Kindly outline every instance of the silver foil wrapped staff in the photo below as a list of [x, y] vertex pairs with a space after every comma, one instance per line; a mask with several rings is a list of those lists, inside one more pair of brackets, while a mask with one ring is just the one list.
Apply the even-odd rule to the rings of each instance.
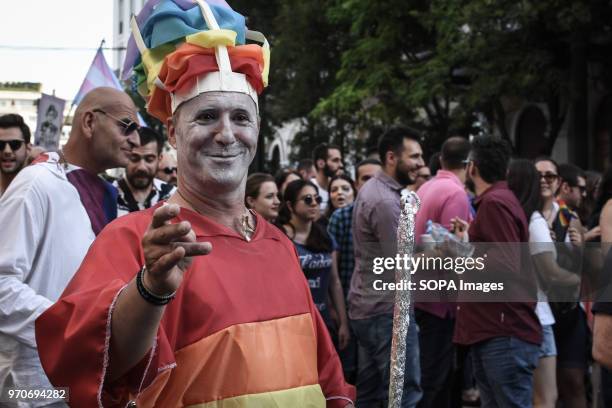
[[[391, 355], [389, 393], [389, 408], [400, 408], [402, 399], [406, 359], [406, 339], [410, 322], [410, 307], [411, 299], [409, 290], [396, 290], [393, 322], [393, 329]], [[403, 189], [401, 200], [401, 210], [397, 233], [397, 252], [402, 258], [405, 254], [412, 258], [414, 246], [415, 216], [420, 206], [420, 201], [416, 193]], [[407, 263], [409, 267], [396, 269], [395, 277], [396, 283], [404, 282], [409, 283], [411, 278], [411, 263]]]

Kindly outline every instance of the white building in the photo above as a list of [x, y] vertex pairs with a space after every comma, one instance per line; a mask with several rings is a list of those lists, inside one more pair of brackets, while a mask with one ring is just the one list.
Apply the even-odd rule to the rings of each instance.
[[15, 90], [0, 90], [0, 115], [9, 114], [18, 114], [23, 117], [24, 120], [30, 129], [32, 134], [35, 132], [37, 123], [37, 101], [41, 96], [41, 92], [37, 91]]
[[[113, 48], [126, 48], [131, 33], [130, 24], [131, 16], [139, 13], [143, 7], [145, 0], [113, 0]], [[115, 50], [113, 54], [112, 69], [121, 71], [125, 55], [125, 50]]]
[[[37, 102], [41, 97], [41, 92], [32, 90], [8, 89], [0, 89], [0, 115], [9, 114], [17, 114], [23, 117], [24, 121], [30, 129], [33, 144], [37, 123]], [[62, 133], [60, 139], [60, 147], [66, 142], [71, 129], [72, 121], [70, 117], [66, 124], [62, 128]], [[66, 101], [64, 112], [64, 123], [66, 117], [69, 113], [71, 101]]]

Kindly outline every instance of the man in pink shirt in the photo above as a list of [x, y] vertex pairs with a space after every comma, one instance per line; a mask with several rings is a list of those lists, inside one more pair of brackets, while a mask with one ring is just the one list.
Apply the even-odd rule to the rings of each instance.
[[[415, 314], [419, 327], [420, 354], [423, 395], [418, 407], [450, 407], [451, 374], [454, 357], [453, 337], [455, 317], [455, 304], [444, 302], [417, 302]], [[440, 158], [441, 169], [437, 173], [435, 177], [424, 184], [416, 191], [421, 201], [421, 207], [416, 217], [415, 228], [415, 237], [418, 244], [421, 240], [421, 235], [425, 233], [428, 219], [450, 229], [452, 219], [456, 217], [471, 221], [469, 200], [464, 188], [466, 173], [465, 161], [468, 157], [470, 145], [467, 139], [460, 137], [450, 137], [442, 146]]]

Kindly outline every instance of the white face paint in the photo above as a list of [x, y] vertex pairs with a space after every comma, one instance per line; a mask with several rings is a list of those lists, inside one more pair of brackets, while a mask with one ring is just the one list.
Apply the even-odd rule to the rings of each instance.
[[180, 168], [179, 185], [189, 184], [191, 190], [198, 191], [203, 185], [223, 189], [237, 188], [245, 179], [249, 166], [255, 155], [259, 130], [259, 123], [255, 104], [248, 95], [234, 92], [210, 92], [204, 93], [182, 105], [175, 116], [175, 130], [178, 166]]

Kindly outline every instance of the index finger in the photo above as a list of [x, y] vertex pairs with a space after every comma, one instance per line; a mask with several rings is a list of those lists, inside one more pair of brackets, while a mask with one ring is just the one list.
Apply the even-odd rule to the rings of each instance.
[[151, 227], [154, 229], [158, 228], [164, 225], [171, 219], [175, 217], [179, 214], [180, 210], [179, 206], [175, 204], [165, 204], [155, 210], [151, 224]]

